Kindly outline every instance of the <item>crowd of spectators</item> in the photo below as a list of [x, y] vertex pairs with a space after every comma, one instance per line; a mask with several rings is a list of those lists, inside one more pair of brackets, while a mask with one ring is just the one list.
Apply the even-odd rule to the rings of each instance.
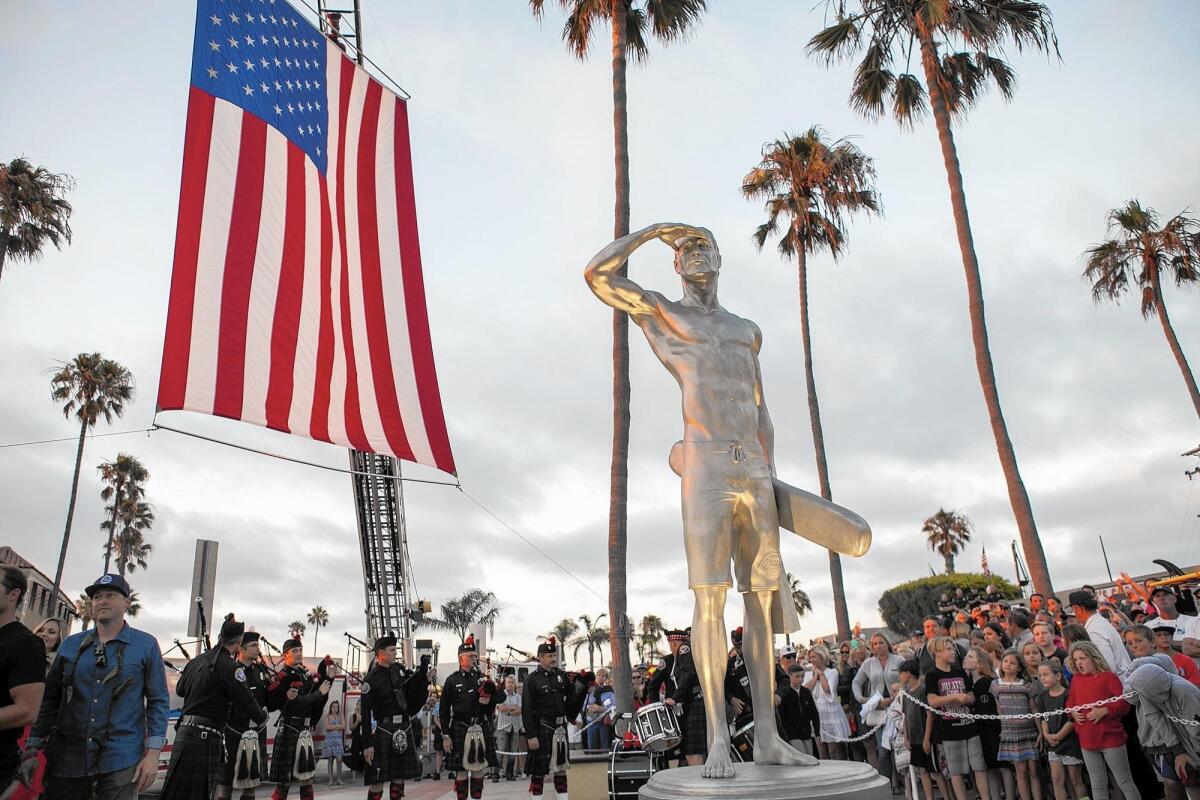
[[811, 648], [797, 669], [826, 676], [803, 684], [819, 700], [835, 693], [853, 736], [841, 736], [827, 721], [833, 710], [822, 708], [818, 747], [822, 757], [866, 760], [892, 780], [893, 792], [935, 800], [934, 786], [945, 799], [1009, 800], [1144, 800], [1200, 799], [1200, 624], [1191, 592], [1161, 585], [1134, 599], [1124, 593], [1101, 598], [1088, 586], [1063, 599], [1036, 594], [1018, 601], [1006, 601], [994, 592], [947, 594], [907, 639], [892, 641], [882, 632], [838, 644], [834, 663], [828, 663], [823, 642]]

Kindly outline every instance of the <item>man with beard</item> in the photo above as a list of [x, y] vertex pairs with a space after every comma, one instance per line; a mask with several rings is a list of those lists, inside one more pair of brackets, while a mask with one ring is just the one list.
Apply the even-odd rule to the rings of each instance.
[[497, 769], [498, 761], [495, 750], [493, 716], [496, 705], [504, 701], [504, 695], [494, 682], [484, 676], [478, 668], [479, 659], [473, 635], [469, 635], [458, 649], [459, 668], [447, 678], [443, 687], [440, 709], [440, 718], [447, 771], [455, 775], [455, 788], [457, 800], [467, 800], [469, 787], [470, 797], [478, 800], [482, 795], [484, 781], [482, 771], [477, 774], [465, 770], [467, 732], [472, 725], [478, 724], [482, 730], [484, 754], [488, 768]]
[[[264, 719], [260, 720], [236, 706], [231, 709], [225, 732], [225, 747], [226, 759], [223, 765], [216, 795], [219, 800], [232, 797], [235, 780], [242, 782], [252, 782], [255, 786], [264, 778], [266, 752], [266, 729], [265, 718], [267, 703], [267, 687], [270, 681], [270, 675], [260, 659], [260, 633], [248, 631], [243, 634], [236, 661], [246, 678], [246, 686], [254, 698], [255, 704], [263, 710]], [[243, 734], [256, 728], [257, 738], [257, 749], [241, 747]], [[252, 800], [255, 794], [254, 785], [241, 790], [240, 800]]]
[[526, 770], [530, 778], [530, 793], [532, 798], [542, 798], [545, 776], [552, 773], [555, 791], [560, 800], [568, 800], [568, 785], [566, 771], [568, 764], [568, 744], [566, 723], [580, 712], [591, 676], [586, 672], [580, 672], [573, 680], [557, 666], [557, 644], [552, 637], [538, 646], [537, 652], [538, 668], [528, 676], [524, 684], [522, 706], [523, 719], [529, 753]]
[[47, 800], [76, 800], [83, 797], [101, 800], [130, 800], [149, 787], [157, 777], [160, 751], [165, 746], [169, 700], [162, 655], [155, 638], [126, 624], [125, 617], [131, 606], [131, 589], [123, 576], [106, 573], [84, 590], [90, 599], [94, 629], [72, 635], [64, 641], [46, 679], [44, 699], [24, 751], [20, 778], [28, 787], [37, 765], [37, 752], [47, 747]]
[[244, 625], [229, 614], [222, 625], [217, 646], [186, 664], [175, 691], [184, 701], [162, 793], [163, 800], [209, 800], [218, 786], [225, 750], [223, 737], [232, 707], [258, 724], [265, 722], [267, 715], [250, 691], [245, 670], [235, 662], [233, 654], [239, 648], [244, 632]]
[[430, 656], [422, 656], [419, 667], [416, 671], [409, 670], [397, 662], [397, 638], [388, 634], [378, 639], [373, 646], [375, 661], [361, 684], [360, 726], [355, 735], [367, 743], [362, 755], [367, 766], [363, 777], [368, 787], [368, 800], [381, 800], [384, 782], [390, 782], [389, 799], [395, 800], [404, 797], [404, 780], [420, 778], [421, 772], [418, 750], [420, 742], [419, 728], [413, 729], [411, 711], [419, 710], [427, 695]]
[[285, 641], [283, 648], [283, 667], [268, 686], [268, 709], [279, 712], [269, 775], [269, 779], [277, 784], [271, 800], [286, 800], [292, 782], [300, 782], [300, 800], [312, 800], [314, 793], [312, 777], [315, 772], [315, 753], [312, 746], [311, 728], [323, 710], [332, 682], [322, 674], [312, 675], [304, 665], [302, 643], [297, 637]]

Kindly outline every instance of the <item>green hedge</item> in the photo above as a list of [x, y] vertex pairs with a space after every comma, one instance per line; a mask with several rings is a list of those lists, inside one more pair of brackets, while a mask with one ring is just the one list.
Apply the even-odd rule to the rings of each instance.
[[999, 577], [973, 573], [959, 573], [951, 575], [937, 575], [910, 581], [888, 589], [879, 599], [879, 610], [885, 624], [893, 630], [906, 635], [912, 630], [920, 628], [923, 618], [937, 611], [942, 593], [953, 594], [960, 586], [967, 593], [975, 592], [981, 596], [988, 584], [994, 584], [998, 593], [1011, 600], [1020, 596], [1019, 588]]

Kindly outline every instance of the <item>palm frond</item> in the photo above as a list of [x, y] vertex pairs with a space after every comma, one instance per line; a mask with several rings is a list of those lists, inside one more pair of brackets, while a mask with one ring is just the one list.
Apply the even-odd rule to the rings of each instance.
[[892, 117], [903, 127], [911, 127], [920, 119], [924, 117], [928, 110], [927, 98], [924, 86], [916, 76], [910, 73], [905, 73], [897, 76], [893, 89]]
[[707, 9], [707, 0], [646, 0], [645, 11], [651, 29], [658, 40], [668, 44], [673, 42], [686, 40], [694, 31], [701, 21], [704, 13]]
[[814, 35], [807, 44], [806, 51], [811, 55], [818, 55], [828, 64], [851, 57], [862, 45], [862, 31], [855, 19], [841, 19]]

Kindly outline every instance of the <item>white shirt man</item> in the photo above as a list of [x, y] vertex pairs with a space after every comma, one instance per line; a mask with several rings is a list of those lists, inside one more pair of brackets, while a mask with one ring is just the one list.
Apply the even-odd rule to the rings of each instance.
[[1092, 642], [1098, 649], [1116, 675], [1124, 682], [1129, 673], [1132, 660], [1118, 632], [1104, 617], [1097, 613], [1098, 605], [1097, 597], [1089, 592], [1081, 590], [1070, 593], [1068, 598], [1076, 616], [1081, 620]]

